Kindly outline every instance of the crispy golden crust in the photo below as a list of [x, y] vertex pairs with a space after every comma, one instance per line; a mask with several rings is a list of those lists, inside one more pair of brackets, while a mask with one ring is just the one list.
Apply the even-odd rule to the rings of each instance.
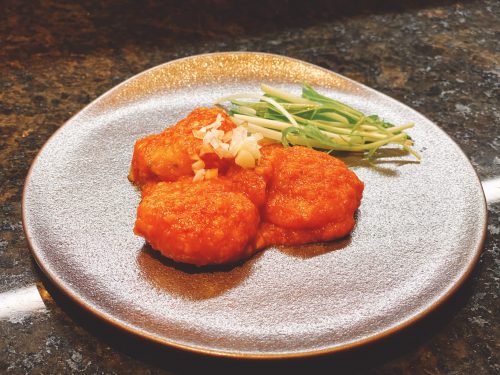
[[189, 180], [180, 180], [176, 182], [165, 182], [149, 185], [143, 192], [143, 197], [137, 212], [137, 218], [134, 230], [136, 234], [143, 236], [151, 245], [155, 249], [160, 251], [164, 255], [176, 261], [193, 264], [200, 266], [204, 265], [230, 263], [247, 257], [253, 253], [254, 247], [251, 242], [255, 236], [259, 221], [259, 215], [255, 206], [244, 194], [230, 191], [224, 184], [217, 180], [211, 180], [194, 183]]
[[229, 190], [244, 193], [254, 204], [259, 210], [265, 203], [267, 198], [266, 187], [267, 189], [266, 177], [264, 176], [255, 169], [244, 169], [234, 164], [229, 167], [229, 168], [225, 175], [221, 176], [220, 180], [224, 182]]
[[[178, 122], [175, 126], [168, 128], [160, 134], [152, 135], [138, 140], [135, 145], [129, 177], [130, 181], [140, 186], [148, 183], [162, 181], [175, 181], [181, 177], [193, 175], [192, 166], [195, 155], [201, 154], [202, 140], [195, 138], [192, 132], [214, 122], [219, 114], [223, 116], [224, 120], [219, 130], [228, 131], [236, 127], [224, 110], [217, 108], [198, 108], [193, 111], [184, 119]], [[228, 159], [221, 159], [214, 153], [201, 155], [201, 158], [205, 163], [207, 168], [218, 168], [223, 171], [233, 162]]]
[[265, 207], [265, 220], [280, 227], [299, 230], [319, 228], [331, 223], [343, 222], [346, 217], [351, 217], [359, 205], [364, 185], [353, 172], [348, 169], [343, 162], [323, 153], [303, 147], [291, 147], [274, 153], [273, 164], [273, 173], [268, 190], [268, 195]]

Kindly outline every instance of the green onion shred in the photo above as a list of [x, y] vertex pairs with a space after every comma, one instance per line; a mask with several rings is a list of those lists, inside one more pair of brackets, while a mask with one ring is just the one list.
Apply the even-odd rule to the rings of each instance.
[[413, 141], [405, 131], [413, 127], [413, 123], [396, 126], [383, 120], [377, 115], [367, 115], [343, 103], [320, 94], [309, 85], [302, 85], [302, 96], [297, 96], [262, 83], [261, 87], [263, 95], [245, 93], [233, 95], [217, 100], [217, 104], [230, 102], [229, 114], [238, 125], [246, 126], [250, 133], [260, 133], [266, 138], [276, 142], [280, 142], [286, 147], [296, 145], [300, 145], [322, 150], [330, 153], [336, 151], [365, 153], [368, 159], [373, 158], [379, 148], [389, 145], [397, 145], [420, 160], [420, 155], [412, 149]]

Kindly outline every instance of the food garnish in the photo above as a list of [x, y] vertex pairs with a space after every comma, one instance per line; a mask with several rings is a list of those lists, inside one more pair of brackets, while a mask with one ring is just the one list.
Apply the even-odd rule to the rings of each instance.
[[[216, 120], [212, 123], [201, 128], [193, 130], [193, 137], [203, 140], [203, 147], [202, 154], [211, 153], [215, 153], [221, 158], [235, 159], [235, 163], [244, 168], [254, 168], [256, 164], [256, 160], [260, 159], [260, 151], [261, 145], [257, 144], [263, 137], [260, 133], [248, 134], [247, 127], [239, 126], [227, 132], [219, 129], [224, 120], [221, 114], [218, 114]], [[204, 171], [204, 165], [201, 160], [197, 160], [193, 165], [193, 171], [196, 171], [194, 179], [196, 181], [203, 179], [203, 176], [207, 177]]]
[[250, 134], [260, 134], [266, 139], [281, 143], [285, 146], [298, 145], [329, 151], [366, 152], [367, 158], [371, 159], [379, 148], [391, 144], [398, 145], [420, 161], [421, 157], [412, 147], [414, 142], [405, 131], [413, 127], [413, 122], [397, 126], [383, 120], [377, 115], [367, 115], [343, 103], [320, 94], [309, 85], [302, 85], [302, 93], [300, 97], [274, 87], [261, 83], [263, 94], [247, 93], [240, 93], [217, 99], [216, 104], [228, 102], [232, 104], [229, 113], [232, 119], [237, 125], [247, 128]]

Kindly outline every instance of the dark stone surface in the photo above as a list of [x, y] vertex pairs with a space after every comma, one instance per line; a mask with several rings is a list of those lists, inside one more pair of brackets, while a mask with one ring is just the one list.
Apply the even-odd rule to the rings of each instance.
[[488, 234], [481, 259], [472, 276], [455, 296], [433, 314], [413, 327], [382, 342], [345, 354], [304, 361], [252, 363], [205, 358], [156, 347], [115, 331], [76, 308], [45, 281], [33, 262], [22, 231], [20, 202], [24, 180], [31, 162], [43, 144], [58, 127], [92, 100], [118, 83], [145, 69], [176, 58], [205, 52], [243, 50], [272, 52], [302, 59], [341, 73], [402, 101], [435, 121], [462, 147], [483, 181], [500, 176], [500, 113], [499, 104], [500, 46], [500, 4], [493, 0], [467, 1], [386, 1], [383, 6], [367, 1], [266, 1], [249, 4], [221, 0], [176, 2], [168, 1], [87, 1], [73, 2], [3, 0], [0, 7], [0, 294], [36, 284], [47, 308], [34, 314], [0, 320], [0, 373], [29, 374], [65, 373], [150, 374], [211, 371], [228, 372], [250, 372], [270, 370], [387, 374], [499, 374], [500, 306], [498, 299], [499, 282], [500, 204], [490, 202]]

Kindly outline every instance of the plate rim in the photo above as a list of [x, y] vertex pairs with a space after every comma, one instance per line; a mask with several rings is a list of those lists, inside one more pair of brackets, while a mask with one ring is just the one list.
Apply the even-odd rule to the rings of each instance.
[[[86, 105], [62, 124], [44, 143], [33, 159], [24, 181], [21, 204], [23, 230], [31, 253], [40, 269], [50, 282], [74, 303], [87, 312], [117, 329], [154, 343], [176, 349], [207, 356], [253, 360], [268, 360], [302, 358], [316, 357], [351, 350], [377, 342], [406, 329], [426, 317], [439, 308], [454, 294], [459, 290], [474, 270], [480, 258], [487, 234], [487, 223], [488, 213], [486, 200], [479, 176], [466, 154], [454, 140], [439, 126], [422, 114], [404, 103], [370, 87], [333, 71], [309, 62], [283, 55], [254, 51], [229, 51], [225, 52], [215, 52], [192, 55], [168, 61], [135, 74], [102, 94]], [[352, 342], [321, 349], [283, 353], [259, 353], [228, 351], [184, 344], [146, 332], [139, 327], [128, 324], [124, 321], [93, 307], [92, 303], [87, 302], [60, 279], [49, 267], [45, 266], [38, 249], [34, 246], [27, 221], [27, 210], [26, 206], [27, 190], [32, 173], [45, 149], [72, 120], [104, 97], [112, 94], [131, 81], [156, 69], [161, 69], [166, 66], [200, 58], [231, 56], [236, 55], [259, 56], [282, 59], [306, 65], [337, 76], [373, 93], [373, 92], [399, 104], [425, 118], [451, 142], [469, 165], [474, 173], [476, 181], [481, 188], [482, 204], [480, 208], [482, 212], [482, 235], [465, 270], [450, 288], [440, 295], [428, 306], [421, 311], [407, 319], [380, 332]]]

